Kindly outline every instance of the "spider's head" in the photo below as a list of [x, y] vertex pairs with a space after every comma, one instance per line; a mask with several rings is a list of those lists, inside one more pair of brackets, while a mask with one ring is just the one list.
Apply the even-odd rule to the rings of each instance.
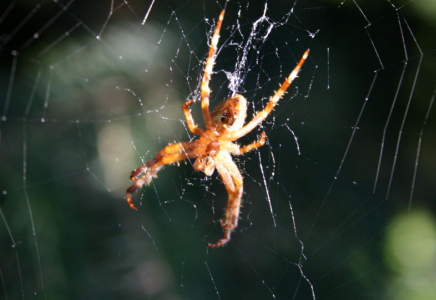
[[218, 132], [232, 132], [237, 130], [243, 127], [245, 123], [246, 116], [247, 110], [247, 101], [243, 96], [239, 95], [232, 96], [234, 97], [229, 98], [222, 103], [218, 106], [212, 111], [211, 116]]
[[212, 156], [213, 155], [208, 154], [207, 155], [203, 155], [197, 158], [193, 164], [193, 168], [198, 171], [202, 171], [207, 176], [211, 176], [216, 168], [216, 164]]

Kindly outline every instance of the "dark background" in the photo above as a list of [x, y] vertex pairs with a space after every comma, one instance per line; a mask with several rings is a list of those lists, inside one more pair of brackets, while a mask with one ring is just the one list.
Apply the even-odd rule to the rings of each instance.
[[[298, 78], [264, 125], [240, 140], [241, 145], [254, 141], [262, 130], [267, 133], [267, 146], [235, 159], [244, 176], [244, 202], [239, 226], [226, 248], [208, 249], [206, 243], [218, 241], [222, 233], [218, 220], [222, 217], [228, 196], [216, 173], [209, 178], [192, 170], [191, 163], [165, 167], [151, 185], [133, 195], [139, 211], [132, 211], [123, 198], [131, 170], [148, 160], [169, 143], [195, 138], [187, 131], [180, 105], [194, 98], [193, 115], [201, 126], [199, 83], [212, 29], [225, 1], [155, 1], [145, 24], [140, 25], [150, 6], [150, 1], [113, 1], [89, 1], [3, 1], [0, 5], [0, 274], [0, 295], [5, 299], [273, 299], [432, 299], [436, 298], [435, 141], [435, 111], [431, 106], [435, 88], [435, 4], [431, 1], [268, 1], [265, 21], [254, 32], [252, 24], [262, 16], [266, 5], [251, 1], [228, 2], [212, 84], [212, 107], [234, 93], [241, 93], [250, 101], [249, 116], [264, 106], [282, 79], [290, 73], [307, 47], [312, 50]], [[231, 77], [240, 80], [231, 86]]]

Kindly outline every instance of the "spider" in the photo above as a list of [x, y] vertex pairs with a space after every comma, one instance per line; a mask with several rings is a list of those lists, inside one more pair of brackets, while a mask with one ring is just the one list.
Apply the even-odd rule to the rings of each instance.
[[201, 107], [206, 129], [202, 129], [195, 124], [189, 108], [194, 101], [189, 99], [182, 107], [189, 130], [200, 138], [190, 142], [183, 142], [171, 144], [162, 149], [153, 159], [131, 172], [130, 179], [135, 182], [127, 189], [126, 199], [131, 208], [137, 210], [132, 201], [132, 193], [144, 185], [149, 185], [152, 179], [156, 177], [159, 170], [165, 165], [182, 161], [186, 159], [195, 158], [193, 166], [195, 170], [201, 171], [207, 176], [211, 176], [216, 168], [228, 193], [228, 202], [224, 220], [219, 221], [223, 229], [223, 238], [215, 243], [209, 243], [208, 246], [213, 248], [222, 246], [229, 242], [232, 231], [237, 228], [243, 191], [243, 178], [231, 155], [242, 155], [265, 144], [266, 134], [262, 132], [258, 141], [242, 147], [234, 142], [247, 134], [263, 122], [297, 76], [310, 51], [305, 51], [298, 64], [271, 98], [263, 110], [258, 112], [246, 125], [245, 121], [247, 112], [247, 100], [241, 95], [234, 95], [223, 102], [210, 113], [209, 106], [209, 99], [211, 91], [209, 85], [215, 61], [219, 35], [224, 16], [224, 9], [220, 14], [211, 39], [209, 52], [206, 61], [200, 90], [201, 94]]

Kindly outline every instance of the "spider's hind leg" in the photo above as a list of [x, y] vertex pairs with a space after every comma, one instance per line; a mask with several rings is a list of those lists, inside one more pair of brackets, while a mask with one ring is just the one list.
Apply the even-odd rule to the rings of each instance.
[[183, 104], [182, 107], [186, 120], [188, 128], [193, 134], [200, 135], [204, 133], [204, 130], [200, 128], [196, 125], [194, 121], [191, 113], [189, 109], [189, 106], [195, 102], [193, 100], [189, 100]]
[[209, 85], [210, 80], [213, 72], [213, 67], [215, 63], [216, 53], [220, 35], [219, 35], [224, 16], [225, 11], [223, 10], [220, 14], [213, 34], [210, 41], [211, 44], [209, 50], [208, 56], [205, 63], [204, 71], [200, 91], [201, 89], [201, 105], [202, 109], [203, 117], [205, 121], [206, 129], [208, 130], [212, 128], [212, 122], [211, 115], [209, 109], [209, 99], [211, 91]]

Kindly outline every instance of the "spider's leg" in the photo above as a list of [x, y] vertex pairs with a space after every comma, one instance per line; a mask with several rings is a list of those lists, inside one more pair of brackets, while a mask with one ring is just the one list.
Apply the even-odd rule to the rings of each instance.
[[306, 50], [302, 57], [297, 65], [290, 74], [281, 85], [280, 87], [270, 99], [268, 103], [263, 110], [258, 112], [252, 119], [252, 120], [239, 130], [232, 132], [228, 134], [230, 140], [234, 141], [245, 135], [251, 131], [262, 122], [264, 121], [266, 117], [270, 114], [274, 107], [283, 96], [286, 91], [293, 81], [297, 76], [303, 64], [307, 58], [309, 54], [309, 50]]
[[204, 133], [204, 130], [200, 128], [195, 124], [191, 113], [189, 109], [189, 106], [194, 102], [193, 100], [189, 100], [183, 104], [182, 107], [187, 123], [188, 128], [193, 134], [200, 135]]
[[217, 169], [220, 175], [228, 193], [229, 197], [224, 221], [220, 220], [220, 224], [222, 225], [224, 233], [223, 234], [223, 238], [216, 243], [209, 243], [208, 246], [214, 248], [222, 246], [229, 242], [232, 231], [237, 227], [239, 217], [241, 202], [243, 191], [243, 179], [237, 166], [231, 159], [230, 155], [227, 156], [222, 163], [217, 164]]
[[180, 153], [189, 153], [190, 151], [193, 147], [193, 142], [185, 142], [181, 143], [177, 143], [171, 144], [167, 146], [160, 151], [158, 153], [154, 158], [131, 172], [130, 179], [133, 180], [137, 180], [139, 175], [146, 172], [147, 170], [159, 161], [165, 156], [169, 154]]
[[205, 67], [202, 79], [201, 88], [201, 100], [202, 98], [201, 105], [202, 109], [203, 117], [205, 121], [206, 127], [208, 130], [212, 128], [212, 121], [209, 106], [210, 89], [209, 84], [212, 74], [215, 61], [216, 52], [219, 39], [219, 35], [221, 26], [224, 16], [224, 9], [220, 14], [213, 34], [211, 38], [211, 43], [208, 56], [206, 60]]
[[265, 144], [266, 135], [265, 132], [262, 132], [259, 140], [250, 144], [240, 148], [239, 151], [239, 153], [233, 153], [239, 155], [240, 155], [245, 153], [262, 146]]
[[[151, 183], [152, 178], [156, 177], [157, 173], [164, 165], [173, 163], [197, 156], [189, 150], [192, 148], [193, 144], [192, 142], [186, 142], [184, 143], [172, 144], [166, 147], [157, 154], [155, 158], [146, 163], [132, 172], [130, 178], [135, 181], [126, 191], [126, 197], [125, 197], [131, 208], [136, 210], [136, 208], [132, 201], [132, 196], [133, 192], [134, 192], [145, 184], [147, 185]], [[144, 174], [140, 176], [140, 174]]]

